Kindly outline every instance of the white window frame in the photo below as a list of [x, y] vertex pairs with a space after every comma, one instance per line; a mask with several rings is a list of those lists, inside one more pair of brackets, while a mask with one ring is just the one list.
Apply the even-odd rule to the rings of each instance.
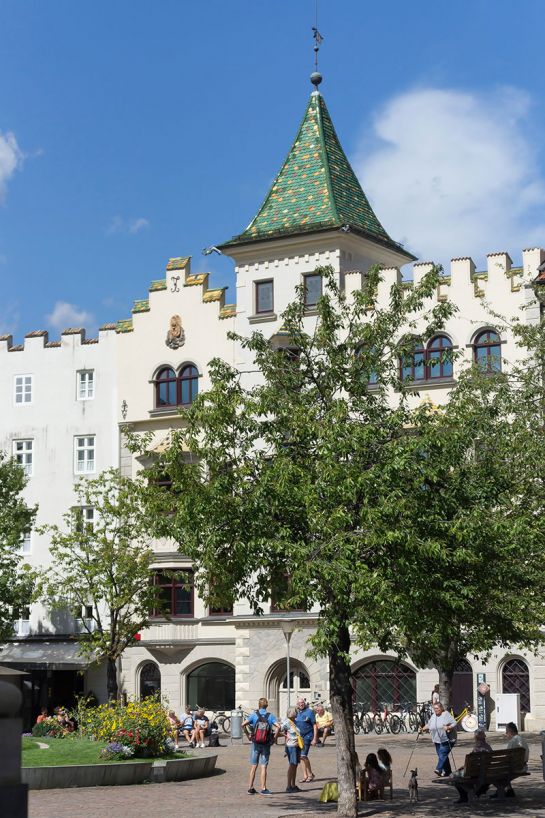
[[33, 468], [34, 462], [33, 453], [34, 455], [33, 439], [25, 438], [27, 439], [16, 439], [12, 441], [13, 447], [12, 451], [13, 455], [13, 458], [22, 466], [26, 476], [30, 478], [33, 474]]
[[[15, 406], [19, 406], [32, 405], [33, 401], [33, 375], [28, 373], [24, 374], [18, 374], [14, 375], [14, 385], [13, 398]], [[17, 400], [19, 396], [21, 399]]]
[[[92, 434], [78, 435], [74, 437], [74, 473], [77, 475], [84, 475], [96, 473], [96, 435]], [[84, 453], [83, 459], [79, 459], [79, 451]], [[87, 454], [92, 451], [92, 455], [91, 459]]]
[[80, 401], [92, 400], [95, 396], [95, 369], [84, 369], [82, 370], [78, 370], [77, 377], [76, 398]]
[[13, 620], [13, 627], [14, 635], [20, 637], [29, 635], [30, 631], [30, 605], [22, 605], [18, 612], [19, 614], [18, 618]]
[[21, 538], [20, 549], [20, 555], [29, 555], [32, 551], [32, 534], [31, 530], [29, 530], [24, 532]]

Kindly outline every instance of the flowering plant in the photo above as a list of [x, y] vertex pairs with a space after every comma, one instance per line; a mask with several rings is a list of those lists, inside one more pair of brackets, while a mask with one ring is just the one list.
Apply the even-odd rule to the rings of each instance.
[[81, 708], [80, 713], [80, 729], [83, 734], [100, 741], [114, 742], [131, 748], [135, 757], [158, 756], [174, 751], [174, 743], [167, 748], [166, 740], [170, 737], [171, 728], [166, 709], [157, 697], [149, 697], [141, 701], [113, 702], [90, 708]]
[[111, 742], [102, 750], [100, 754], [101, 757], [107, 760], [120, 760], [132, 757], [135, 753], [133, 748], [127, 745], [122, 744], [118, 742]]
[[61, 738], [68, 734], [66, 728], [61, 725], [57, 719], [53, 717], [49, 717], [38, 723], [32, 727], [32, 735], [36, 737], [42, 737], [46, 736], [56, 738]]

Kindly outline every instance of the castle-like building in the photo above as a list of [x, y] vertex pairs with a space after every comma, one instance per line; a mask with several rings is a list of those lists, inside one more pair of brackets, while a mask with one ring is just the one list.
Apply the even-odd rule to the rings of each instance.
[[[257, 327], [269, 338], [281, 335], [281, 314], [294, 296], [295, 286], [305, 283], [310, 327], [323, 283], [315, 268], [330, 264], [342, 288], [349, 293], [358, 289], [372, 264], [385, 268], [380, 297], [386, 299], [391, 283], [401, 280], [400, 268], [417, 260], [389, 236], [373, 211], [343, 151], [321, 92], [312, 93], [303, 120], [283, 165], [255, 218], [243, 232], [216, 248], [235, 261], [236, 300], [227, 304], [225, 288], [212, 288], [208, 273], [193, 274], [189, 257], [169, 258], [164, 278], [151, 282], [147, 297], [135, 301], [130, 317], [100, 328], [97, 339], [87, 339], [84, 329], [68, 329], [52, 342], [45, 331], [29, 332], [21, 346], [13, 345], [11, 336], [0, 336], [0, 446], [20, 462], [30, 478], [25, 492], [28, 503], [40, 505], [36, 525], [57, 523], [75, 501], [74, 482], [82, 476], [95, 476], [110, 465], [131, 476], [146, 465], [126, 448], [121, 430], [127, 423], [136, 431], [151, 431], [157, 453], [168, 445], [170, 430], [183, 423], [183, 408], [209, 386], [208, 361], [219, 356], [239, 368], [249, 384], [258, 377], [245, 350], [227, 336], [231, 330], [245, 337]], [[262, 617], [253, 616], [245, 600], [237, 600], [232, 610], [210, 610], [191, 588], [192, 563], [170, 543], [156, 543], [152, 570], [171, 602], [171, 618], [153, 617], [136, 645], [125, 652], [120, 669], [123, 690], [138, 697], [160, 689], [176, 710], [198, 703], [211, 710], [250, 705], [266, 694], [274, 711], [285, 709], [287, 694], [285, 630], [295, 629], [291, 638], [291, 695], [328, 698], [328, 662], [306, 657], [307, 641], [315, 625], [316, 613], [278, 612], [272, 602]], [[494, 314], [518, 315], [530, 323], [540, 321], [540, 309], [530, 285], [545, 260], [544, 249], [524, 249], [516, 267], [506, 252], [490, 253], [485, 271], [477, 271], [471, 257], [454, 258], [434, 297], [455, 302], [459, 308], [439, 336], [431, 339], [404, 373], [414, 381], [415, 399], [443, 403], [456, 380], [457, 368], [474, 359], [492, 369], [509, 366], [517, 353], [510, 331], [498, 328]], [[13, 639], [1, 647], [0, 663], [26, 671], [26, 715], [29, 722], [41, 706], [68, 703], [75, 692], [91, 691], [105, 699], [105, 669], [80, 657], [77, 640], [86, 611], [77, 616], [53, 614], [36, 604], [18, 611]], [[545, 729], [545, 658], [514, 650], [499, 650], [483, 662], [469, 657], [459, 663], [455, 678], [455, 701], [473, 700], [478, 674], [485, 674], [493, 698], [500, 692], [519, 692], [526, 729]], [[407, 659], [399, 663], [375, 650], [355, 651], [352, 659], [357, 698], [370, 704], [427, 700], [438, 675], [434, 668], [417, 668]], [[21, 560], [35, 566], [49, 564], [48, 537], [32, 530], [21, 543]], [[413, 278], [416, 283], [431, 265], [414, 262]], [[461, 353], [453, 365], [439, 351], [451, 347]], [[96, 511], [87, 507], [83, 512], [91, 525]], [[172, 568], [184, 574], [185, 582], [173, 579]], [[443, 363], [432, 367], [428, 362], [439, 357]]]

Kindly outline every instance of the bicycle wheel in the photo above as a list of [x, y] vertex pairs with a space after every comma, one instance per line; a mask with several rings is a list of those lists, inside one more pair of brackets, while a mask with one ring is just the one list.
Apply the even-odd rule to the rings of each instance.
[[401, 720], [399, 716], [394, 714], [389, 716], [389, 729], [392, 734], [398, 734], [401, 730]]
[[359, 716], [356, 714], [354, 714], [353, 719], [353, 726], [354, 732], [357, 736], [360, 732], [361, 728], [361, 724]]
[[222, 729], [224, 733], [228, 734], [230, 733], [231, 725], [231, 721], [230, 717], [225, 717], [222, 724]]
[[363, 730], [365, 734], [372, 732], [374, 726], [373, 721], [371, 717], [368, 713], [362, 715], [361, 719]]
[[373, 725], [375, 733], [378, 734], [382, 734], [384, 728], [384, 724], [383, 723], [382, 718], [379, 714], [375, 714], [373, 721]]
[[413, 712], [409, 712], [408, 721], [409, 729], [413, 732], [417, 732], [419, 728], [420, 724], [419, 719], [417, 714]]

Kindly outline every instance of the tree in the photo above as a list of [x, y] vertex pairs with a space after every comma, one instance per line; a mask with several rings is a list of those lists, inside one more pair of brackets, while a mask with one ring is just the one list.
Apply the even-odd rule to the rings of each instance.
[[287, 610], [316, 608], [318, 614], [312, 650], [329, 658], [331, 705], [336, 726], [340, 795], [338, 809], [341, 816], [356, 816], [351, 674], [350, 667], [351, 629], [357, 624], [359, 642], [368, 643], [385, 634], [386, 586], [377, 565], [396, 532], [385, 527], [382, 514], [385, 503], [391, 503], [392, 487], [385, 483], [391, 457], [397, 457], [396, 441], [404, 434], [409, 414], [399, 377], [398, 356], [414, 349], [414, 339], [400, 339], [400, 328], [414, 327], [418, 315], [421, 334], [429, 338], [453, 310], [450, 304], [439, 304], [424, 312], [437, 287], [439, 270], [433, 269], [415, 289], [393, 286], [387, 307], [376, 303], [381, 276], [379, 269], [370, 270], [362, 289], [349, 299], [336, 284], [330, 268], [320, 269], [326, 294], [319, 300], [317, 321], [309, 332], [302, 287], [284, 315], [281, 348], [255, 332], [249, 339], [236, 339], [251, 352], [262, 377], [260, 385], [244, 388], [241, 374], [220, 359], [210, 363], [211, 389], [200, 396], [184, 414], [185, 426], [172, 435], [172, 446], [156, 463], [157, 474], [169, 473], [173, 492], [149, 491], [150, 516], [156, 524], [156, 535], [173, 537], [196, 563], [196, 585], [207, 600], [212, 579], [214, 597], [246, 597], [257, 614], [273, 591], [276, 603]]
[[27, 481], [22, 467], [0, 450], [0, 641], [13, 636], [13, 627], [14, 611], [28, 605], [33, 593], [34, 575], [28, 564], [22, 563], [21, 544], [24, 534], [31, 529], [36, 513], [36, 507], [29, 507], [21, 495]]
[[[145, 488], [142, 480], [123, 477], [116, 469], [108, 469], [94, 480], [82, 479], [75, 486], [76, 506], [64, 514], [64, 528], [54, 525], [44, 527], [43, 531], [50, 534], [52, 564], [41, 574], [41, 591], [44, 602], [52, 607], [70, 609], [83, 622], [85, 633], [79, 650], [98, 661], [105, 660], [107, 664], [107, 686], [109, 699], [118, 698], [117, 660], [134, 639], [135, 634], [147, 624], [152, 611], [158, 606], [157, 592], [151, 580], [150, 568], [152, 553], [148, 546], [149, 541], [143, 498]], [[84, 511], [94, 509], [93, 521], [89, 523]]]
[[438, 668], [441, 702], [450, 707], [453, 675], [457, 661], [469, 655], [488, 654], [493, 648], [514, 645], [534, 650], [544, 640], [545, 544], [543, 520], [543, 481], [544, 475], [543, 426], [538, 417], [539, 402], [528, 400], [528, 365], [529, 357], [524, 365], [507, 374], [487, 375], [474, 366], [462, 375], [444, 407], [435, 409], [425, 404], [413, 414], [411, 433], [400, 440], [397, 481], [404, 487], [394, 514], [407, 539], [393, 543], [382, 569], [391, 584], [390, 604], [399, 629], [399, 651], [409, 654], [418, 667], [430, 664]]

